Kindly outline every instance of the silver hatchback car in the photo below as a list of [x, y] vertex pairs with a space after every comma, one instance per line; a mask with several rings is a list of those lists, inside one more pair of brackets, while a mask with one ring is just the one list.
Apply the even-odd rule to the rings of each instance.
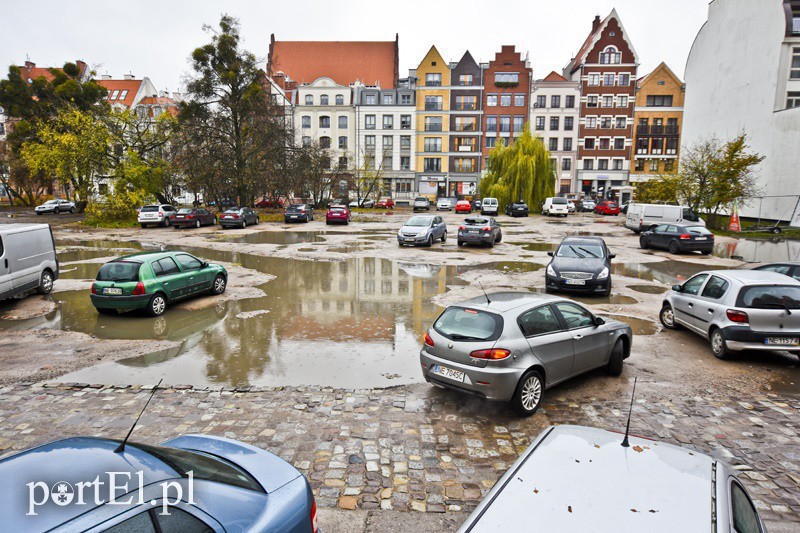
[[491, 294], [448, 307], [436, 320], [425, 336], [419, 360], [425, 379], [435, 385], [460, 391], [490, 400], [509, 401], [521, 415], [532, 415], [540, 405], [544, 390], [579, 374], [604, 366], [612, 376], [621, 374], [623, 361], [629, 356], [633, 334], [629, 325], [614, 320], [597, 317], [580, 305], [565, 298], [535, 293], [508, 292]]
[[710, 340], [713, 355], [724, 360], [734, 352], [748, 350], [787, 351], [800, 354], [800, 282], [782, 274], [766, 271], [744, 270], [718, 270], [701, 272], [680, 285], [676, 285], [667, 293], [660, 312], [660, 320], [667, 329], [675, 329], [682, 326]]

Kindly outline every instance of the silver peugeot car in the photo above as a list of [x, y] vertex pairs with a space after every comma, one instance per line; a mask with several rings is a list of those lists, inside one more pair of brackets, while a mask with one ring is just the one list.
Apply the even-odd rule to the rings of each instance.
[[460, 391], [490, 400], [509, 401], [521, 415], [530, 416], [539, 408], [544, 390], [572, 377], [599, 367], [606, 367], [611, 375], [621, 375], [623, 362], [630, 354], [633, 333], [629, 325], [610, 319], [596, 316], [582, 306], [565, 298], [536, 293], [506, 292], [490, 294], [448, 307], [436, 320], [425, 335], [420, 357], [421, 367], [426, 380], [435, 385]]
[[709, 339], [713, 354], [723, 360], [734, 352], [748, 350], [787, 351], [800, 354], [800, 281], [775, 272], [751, 270], [718, 270], [699, 273], [680, 285], [676, 285], [666, 294], [660, 313], [660, 321], [667, 329], [676, 329], [681, 326]]

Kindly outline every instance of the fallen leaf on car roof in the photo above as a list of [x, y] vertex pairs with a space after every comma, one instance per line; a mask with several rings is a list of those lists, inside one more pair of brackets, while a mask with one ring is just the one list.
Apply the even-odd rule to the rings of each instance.
[[637, 445], [632, 447], [633, 450], [639, 453], [643, 452], [645, 450], [640, 446]]
[[572, 513], [572, 507], [570, 506], [568, 506], [568, 512], [571, 513]]

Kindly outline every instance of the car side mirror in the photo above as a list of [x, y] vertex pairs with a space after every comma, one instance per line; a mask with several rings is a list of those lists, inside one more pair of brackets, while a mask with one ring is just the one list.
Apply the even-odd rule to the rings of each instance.
[[609, 259], [614, 259], [616, 256], [616, 254], [612, 253], [609, 254]]
[[209, 265], [209, 263], [205, 261], [204, 260], [201, 264], [201, 268], [207, 268]]
[[600, 317], [595, 317], [595, 318], [594, 322], [596, 326], [601, 326], [605, 324], [606, 323], [604, 319]]
[[547, 254], [548, 256], [552, 257], [554, 256], [554, 252], [552, 251], [548, 251]]
[[673, 285], [672, 288], [673, 291], [678, 292], [682, 292], [682, 285]]

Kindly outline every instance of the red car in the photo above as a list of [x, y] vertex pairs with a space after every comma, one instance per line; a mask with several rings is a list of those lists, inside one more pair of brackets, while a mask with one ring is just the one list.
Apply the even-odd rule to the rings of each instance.
[[346, 225], [350, 222], [351, 214], [347, 206], [343, 205], [332, 205], [327, 209], [326, 216], [326, 225], [337, 223], [340, 223]]
[[472, 203], [466, 200], [461, 200], [456, 203], [455, 208], [455, 213], [471, 213], [472, 209]]
[[259, 208], [283, 208], [283, 201], [279, 198], [276, 199], [263, 199], [254, 205]]
[[620, 209], [619, 205], [615, 202], [611, 201], [601, 201], [596, 204], [594, 212], [597, 214], [608, 215], [620, 215]]
[[382, 198], [376, 203], [375, 207], [380, 208], [389, 209], [393, 209], [395, 205], [394, 201], [390, 198]]
[[204, 225], [215, 225], [217, 222], [216, 215], [203, 208], [182, 208], [170, 216], [170, 224], [173, 228], [186, 227], [194, 227], [198, 228]]

